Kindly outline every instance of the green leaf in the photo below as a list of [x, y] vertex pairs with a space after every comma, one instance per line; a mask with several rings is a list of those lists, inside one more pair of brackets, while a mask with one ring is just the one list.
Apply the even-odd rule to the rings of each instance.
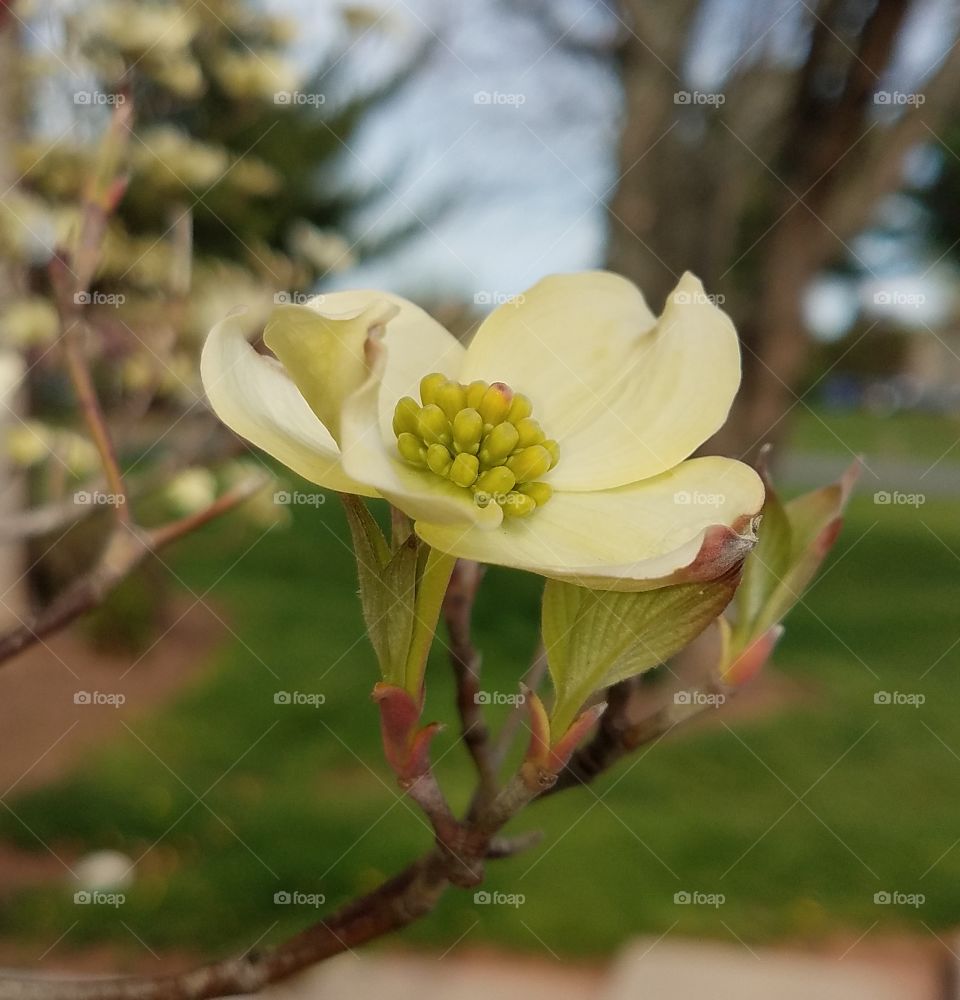
[[357, 563], [363, 616], [369, 637], [379, 662], [382, 676], [386, 683], [404, 687], [407, 658], [413, 637], [417, 588], [419, 547], [415, 536], [411, 535], [392, 553], [378, 525], [362, 500], [354, 496], [344, 496], [344, 503], [353, 541]]
[[733, 631], [733, 649], [742, 649], [781, 620], [802, 597], [834, 542], [842, 522], [842, 515], [859, 471], [859, 462], [854, 462], [837, 482], [797, 497], [784, 504], [780, 501], [762, 461], [759, 469], [765, 481], [766, 495], [757, 545], [745, 561], [742, 583], [734, 603], [736, 621]]
[[712, 582], [683, 584], [637, 593], [595, 591], [554, 580], [547, 580], [543, 603], [543, 636], [556, 695], [550, 730], [560, 739], [588, 698], [597, 691], [666, 661], [696, 638], [726, 607], [737, 588], [737, 573]]

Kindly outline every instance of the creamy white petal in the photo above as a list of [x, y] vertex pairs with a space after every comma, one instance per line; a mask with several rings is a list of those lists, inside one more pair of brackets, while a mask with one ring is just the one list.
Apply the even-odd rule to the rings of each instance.
[[379, 423], [379, 404], [381, 397], [381, 379], [389, 364], [386, 345], [376, 344], [370, 374], [364, 385], [347, 399], [342, 414], [342, 458], [345, 471], [371, 484], [396, 507], [415, 519], [425, 519], [437, 524], [452, 525], [456, 530], [472, 524], [494, 529], [502, 520], [502, 512], [494, 503], [482, 509], [474, 503], [470, 493], [427, 470], [417, 468], [405, 462], [398, 454], [394, 434], [382, 435]]
[[500, 379], [530, 396], [545, 432], [560, 442], [561, 461], [546, 479], [558, 490], [593, 490], [619, 486], [659, 474], [686, 458], [723, 424], [740, 382], [740, 356], [736, 332], [729, 318], [708, 299], [698, 279], [686, 273], [669, 297], [661, 318], [655, 321], [638, 290], [627, 280], [602, 271], [545, 278], [515, 304], [502, 305], [483, 323], [468, 351], [464, 367], [466, 378]]
[[761, 479], [751, 467], [727, 458], [709, 457], [687, 460], [667, 472], [628, 486], [593, 492], [557, 492], [549, 502], [526, 519], [507, 518], [496, 532], [417, 522], [417, 533], [430, 545], [464, 558], [522, 569], [600, 589], [637, 590], [684, 580], [713, 578], [727, 571], [743, 558], [754, 542], [753, 527], [765, 495]]
[[303, 477], [326, 488], [368, 496], [378, 495], [374, 488], [348, 476], [341, 466], [339, 450], [331, 435], [308, 405], [278, 361], [258, 354], [245, 338], [242, 327], [235, 316], [229, 316], [214, 327], [208, 336], [201, 357], [201, 375], [206, 395], [215, 413], [232, 430]]
[[386, 324], [384, 343], [387, 349], [386, 364], [382, 379], [379, 403], [381, 432], [385, 440], [393, 440], [392, 417], [396, 401], [406, 394], [418, 399], [418, 385], [422, 376], [438, 371], [453, 379], [458, 378], [465, 349], [444, 327], [420, 307], [397, 295], [375, 291], [359, 290], [338, 292], [312, 297], [308, 307], [327, 316], [338, 318], [356, 316], [366, 310], [388, 303], [396, 308], [396, 313]]
[[561, 439], [588, 418], [601, 400], [602, 386], [620, 373], [638, 336], [653, 326], [656, 321], [639, 290], [625, 278], [609, 272], [597, 271], [547, 276], [520, 296], [497, 307], [482, 323], [468, 346], [461, 380], [503, 381], [532, 399], [535, 415], [549, 436]]

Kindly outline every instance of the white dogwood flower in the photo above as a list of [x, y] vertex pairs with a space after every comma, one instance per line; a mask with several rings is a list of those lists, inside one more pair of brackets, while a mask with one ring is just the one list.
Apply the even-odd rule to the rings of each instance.
[[723, 424], [740, 382], [738, 337], [729, 318], [707, 297], [695, 276], [684, 275], [657, 319], [633, 284], [610, 272], [549, 276], [487, 316], [466, 348], [418, 306], [391, 294], [358, 290], [319, 296], [309, 305], [283, 305], [274, 310], [263, 335], [274, 359], [259, 353], [245, 340], [239, 320], [230, 316], [212, 329], [203, 352], [201, 370], [208, 399], [224, 424], [299, 474], [327, 489], [386, 499], [414, 520], [417, 535], [430, 546], [451, 555], [523, 569], [597, 589], [640, 590], [684, 581], [714, 579], [737, 565], [752, 546], [765, 488], [757, 474], [742, 462], [720, 457], [688, 457]]

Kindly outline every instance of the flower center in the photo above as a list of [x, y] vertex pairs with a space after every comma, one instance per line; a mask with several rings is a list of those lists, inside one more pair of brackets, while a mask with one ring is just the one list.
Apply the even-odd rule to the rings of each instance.
[[556, 440], [548, 439], [533, 416], [531, 400], [501, 382], [474, 381], [468, 385], [449, 380], [439, 372], [424, 376], [419, 385], [420, 403], [408, 396], [398, 400], [392, 421], [398, 449], [404, 460], [471, 492], [476, 503], [483, 508], [494, 501], [502, 506], [505, 515], [527, 517], [551, 498], [552, 487], [539, 479], [558, 462], [559, 450]]

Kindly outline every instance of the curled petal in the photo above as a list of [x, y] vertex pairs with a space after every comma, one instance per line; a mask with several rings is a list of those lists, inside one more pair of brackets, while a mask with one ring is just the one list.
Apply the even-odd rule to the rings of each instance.
[[211, 331], [204, 346], [201, 359], [201, 376], [209, 403], [220, 419], [235, 432], [308, 480], [330, 489], [367, 496], [377, 496], [375, 488], [348, 476], [341, 465], [339, 449], [331, 434], [312, 410], [278, 361], [259, 354], [246, 340], [235, 312], [216, 325]]

